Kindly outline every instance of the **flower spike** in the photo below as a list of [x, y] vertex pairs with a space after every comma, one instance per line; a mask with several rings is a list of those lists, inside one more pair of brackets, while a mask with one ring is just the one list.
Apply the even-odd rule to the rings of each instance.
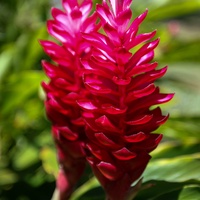
[[45, 103], [47, 116], [52, 121], [52, 130], [57, 149], [58, 159], [60, 166], [60, 171], [57, 180], [57, 188], [59, 192], [59, 199], [64, 200], [68, 199], [73, 191], [74, 187], [82, 174], [84, 170], [86, 162], [84, 149], [86, 137], [84, 127], [84, 122], [82, 118], [80, 109], [75, 101], [85, 98], [88, 94], [82, 82], [82, 76], [80, 58], [87, 57], [91, 50], [91, 47], [89, 43], [82, 38], [82, 33], [88, 33], [99, 30], [99, 26], [96, 22], [97, 18], [96, 14], [89, 16], [92, 8], [92, 0], [83, 0], [80, 5], [77, 0], [63, 0], [63, 4], [64, 12], [56, 8], [52, 8], [52, 12], [53, 19], [47, 22], [47, 26], [49, 34], [58, 40], [60, 44], [49, 41], [40, 41], [43, 48], [46, 53], [52, 60], [55, 64], [44, 61], [42, 63], [45, 72], [50, 79], [50, 83], [41, 83], [46, 93], [46, 101]]
[[[123, 1], [119, 0], [104, 0], [102, 5], [97, 5], [97, 12], [105, 34], [98, 33], [84, 34], [84, 38], [93, 46], [93, 48], [90, 58], [82, 59], [83, 66], [85, 69], [83, 77], [84, 84], [91, 95], [89, 100], [92, 109], [85, 109], [87, 106], [80, 101], [77, 102], [84, 111], [84, 118], [86, 122], [86, 134], [89, 138], [89, 142], [87, 154], [87, 159], [92, 168], [94, 173], [100, 182], [106, 193], [108, 200], [125, 200], [134, 195], [130, 191], [134, 191], [131, 186], [142, 174], [150, 159], [149, 153], [154, 150], [162, 139], [162, 135], [153, 133], [157, 128], [167, 120], [168, 116], [163, 116], [159, 107], [152, 110], [152, 106], [170, 101], [174, 94], [164, 94], [160, 93], [159, 88], [155, 86], [154, 81], [164, 75], [167, 68], [156, 70], [158, 63], [152, 63], [155, 49], [159, 43], [159, 39], [152, 40], [156, 33], [156, 31], [149, 33], [137, 34], [140, 25], [147, 15], [146, 11], [130, 23], [132, 13], [130, 8], [131, 0], [127, 0]], [[131, 52], [131, 49], [138, 45], [142, 46], [135, 52]]]
[[53, 7], [52, 12], [53, 19], [47, 22], [48, 33], [57, 40], [59, 44], [49, 41], [40, 41], [45, 52], [52, 60], [53, 64], [46, 61], [42, 61], [43, 68], [50, 81], [46, 83], [42, 83], [46, 96], [45, 106], [47, 115], [52, 123], [52, 130], [57, 149], [59, 162], [61, 167], [57, 181], [57, 186], [60, 200], [65, 200], [69, 198], [76, 184], [84, 170], [87, 161], [105, 191], [107, 200], [127, 200], [135, 196], [141, 184], [141, 176], [151, 158], [150, 152], [154, 150], [162, 139], [162, 134], [155, 133], [156, 129], [167, 121], [169, 115], [163, 115], [161, 109], [153, 106], [171, 101], [173, 94], [163, 94], [154, 82], [166, 74], [167, 68], [157, 69], [158, 63], [152, 61], [154, 57], [154, 52], [159, 43], [159, 39], [154, 39], [156, 31], [138, 34], [139, 27], [147, 16], [148, 10], [143, 13], [132, 21], [131, 0], [103, 0], [101, 4], [97, 4], [95, 11], [91, 16], [92, 0], [82, 0], [80, 4], [78, 0], [62, 0], [64, 11]]

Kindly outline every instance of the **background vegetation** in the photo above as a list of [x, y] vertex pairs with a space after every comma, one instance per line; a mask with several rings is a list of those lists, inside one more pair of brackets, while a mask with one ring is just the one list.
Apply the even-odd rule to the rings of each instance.
[[[44, 95], [40, 86], [41, 81], [47, 80], [41, 68], [40, 60], [47, 59], [38, 43], [38, 39], [48, 39], [49, 37], [46, 31], [46, 20], [50, 18], [50, 8], [56, 4], [60, 6], [60, 2], [45, 0], [36, 1], [32, 0], [0, 0], [0, 7], [0, 200], [47, 200], [51, 198], [55, 185], [55, 179], [58, 167], [56, 161], [54, 144], [51, 137], [50, 124], [46, 118], [43, 103]], [[136, 200], [198, 200], [200, 195], [200, 103], [200, 0], [150, 0], [146, 1], [134, 0], [132, 5], [134, 18], [148, 7], [150, 13], [141, 28], [141, 32], [149, 32], [157, 28], [161, 41], [156, 53], [156, 60], [160, 62], [160, 67], [169, 66], [167, 75], [158, 82], [164, 91], [177, 93], [172, 101], [163, 107], [164, 112], [170, 112], [170, 119], [158, 132], [164, 132], [164, 138], [158, 149], [152, 153], [153, 157], [144, 174], [143, 183], [143, 190], [138, 195]], [[102, 191], [95, 179], [91, 179], [91, 172], [81, 181], [90, 180], [83, 185], [81, 185], [70, 199], [74, 200], [83, 199], [100, 200], [104, 198]]]

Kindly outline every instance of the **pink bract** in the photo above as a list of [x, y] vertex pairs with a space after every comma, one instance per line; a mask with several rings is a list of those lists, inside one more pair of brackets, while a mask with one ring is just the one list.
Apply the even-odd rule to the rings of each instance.
[[47, 116], [52, 121], [52, 130], [58, 153], [58, 159], [60, 166], [60, 170], [57, 182], [57, 187], [59, 191], [60, 199], [68, 199], [72, 192], [75, 185], [84, 171], [85, 165], [85, 154], [84, 149], [86, 137], [84, 127], [84, 123], [82, 119], [81, 113], [76, 101], [84, 98], [88, 96], [88, 92], [86, 91], [82, 82], [82, 76], [80, 59], [86, 57], [90, 54], [91, 50], [90, 44], [86, 40], [82, 38], [82, 33], [88, 33], [99, 30], [99, 25], [96, 24], [97, 16], [94, 12], [93, 15], [89, 16], [92, 8], [92, 0], [84, 0], [81, 5], [75, 0], [62, 0], [64, 11], [62, 11], [56, 8], [52, 8], [52, 13], [53, 19], [47, 22], [48, 33], [58, 41], [58, 44], [51, 41], [40, 41], [41, 44], [45, 52], [51, 59], [54, 63], [52, 64], [46, 61], [41, 62], [45, 72], [50, 79], [50, 83], [42, 83], [42, 85], [46, 94], [46, 99], [45, 103]]
[[[149, 161], [150, 157], [149, 153], [156, 148], [163, 136], [153, 132], [167, 120], [168, 116], [163, 116], [159, 107], [151, 108], [155, 105], [167, 102], [173, 97], [173, 94], [162, 94], [154, 82], [165, 74], [167, 67], [156, 71], [157, 63], [151, 61], [154, 57], [154, 50], [159, 43], [159, 39], [152, 40], [155, 35], [156, 31], [149, 33], [138, 34], [139, 26], [147, 15], [146, 11], [130, 23], [131, 15], [130, 0], [124, 1], [116, 0], [104, 1], [101, 5], [97, 5], [97, 13], [100, 19], [105, 34], [99, 33], [83, 34], [84, 38], [93, 46], [93, 50], [89, 59], [82, 59], [82, 63], [85, 69], [83, 79], [85, 86], [92, 96], [88, 99], [78, 101], [79, 106], [82, 108], [86, 126], [86, 134], [89, 140], [87, 144], [88, 151], [87, 155], [87, 159], [100, 183], [106, 191], [107, 199], [112, 200], [124, 200], [131, 196], [131, 185], [141, 176]], [[136, 50], [132, 49], [138, 45], [142, 45]]]

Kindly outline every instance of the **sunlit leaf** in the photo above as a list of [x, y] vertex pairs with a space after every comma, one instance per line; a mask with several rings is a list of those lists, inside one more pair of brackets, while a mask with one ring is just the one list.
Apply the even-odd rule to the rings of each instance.
[[[192, 117], [194, 118], [186, 117], [181, 117], [179, 118], [170, 118], [166, 124], [158, 130], [160, 132], [164, 134], [164, 139], [166, 138], [173, 140], [177, 140], [177, 142], [181, 142], [189, 144], [194, 144], [199, 142], [200, 140], [200, 131], [199, 129], [200, 121], [199, 117]], [[197, 147], [196, 152], [198, 149]]]
[[199, 142], [197, 141], [193, 143], [188, 143], [173, 141], [166, 141], [161, 143], [156, 150], [151, 153], [152, 157], [152, 160], [163, 158], [174, 158], [178, 156], [185, 155], [189, 155], [198, 152], [200, 152], [200, 140]]
[[20, 108], [20, 106], [24, 106], [24, 102], [26, 102], [31, 96], [36, 94], [36, 96], [39, 89], [40, 84], [44, 76], [40, 71], [25, 71], [17, 74], [12, 74], [12, 76], [7, 80], [7, 84], [3, 89], [4, 97], [7, 99], [4, 99], [4, 105], [2, 108], [2, 114], [5, 114], [10, 112], [8, 111], [18, 108]]
[[142, 189], [138, 194], [135, 199], [136, 200], [156, 200], [161, 199], [159, 200], [165, 199], [167, 200], [167, 198], [171, 200], [177, 200], [180, 192], [185, 185], [197, 184], [196, 183], [196, 181], [177, 182], [171, 182], [161, 181], [151, 180], [153, 181], [149, 181], [143, 184]]
[[15, 173], [7, 169], [0, 169], [0, 186], [4, 186], [12, 184], [18, 181], [18, 175]]
[[[104, 199], [104, 193], [100, 187], [99, 188], [99, 183], [95, 177], [94, 177], [90, 179], [81, 186], [75, 190], [75, 191], [72, 195], [70, 199], [71, 200], [87, 200], [87, 198], [90, 199], [99, 200]], [[99, 191], [101, 192], [98, 192]], [[96, 195], [97, 194], [99, 195]]]
[[146, 170], [143, 175], [144, 179], [143, 182], [145, 182], [151, 180], [159, 180], [173, 182], [181, 182], [194, 179], [195, 180], [200, 181], [199, 168], [200, 170], [200, 154], [196, 152], [196, 154], [189, 155], [176, 157], [169, 159], [157, 159], [149, 163]]
[[40, 154], [40, 158], [41, 158], [44, 170], [49, 174], [51, 174], [55, 176], [56, 178], [58, 171], [58, 166], [56, 157], [56, 153], [54, 149], [52, 151], [52, 149], [48, 147], [44, 147], [41, 151]]
[[14, 160], [14, 165], [16, 169], [21, 170], [26, 168], [29, 167], [37, 162], [38, 162], [39, 158], [38, 155], [38, 151], [35, 147], [28, 145], [30, 146], [25, 145], [17, 151], [14, 157], [13, 162]]
[[190, 200], [188, 199], [194, 200], [198, 200], [200, 196], [200, 186], [194, 185], [192, 186], [188, 186], [184, 187], [179, 196], [178, 200]]
[[5, 74], [9, 69], [10, 67], [10, 63], [12, 59], [12, 50], [13, 52], [12, 46], [8, 48], [0, 54], [0, 84], [1, 82], [2, 81]]

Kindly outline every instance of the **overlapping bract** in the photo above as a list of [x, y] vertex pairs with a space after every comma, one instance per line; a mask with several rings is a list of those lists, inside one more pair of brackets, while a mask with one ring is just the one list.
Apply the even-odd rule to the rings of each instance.
[[[156, 70], [158, 64], [152, 61], [154, 57], [154, 50], [159, 43], [158, 39], [153, 40], [156, 32], [137, 34], [140, 25], [147, 15], [147, 10], [132, 22], [130, 22], [132, 15], [130, 7], [132, 0], [103, 0], [102, 5], [97, 5], [95, 13], [88, 18], [92, 5], [91, 0], [86, 0], [80, 5], [75, 0], [63, 0], [64, 12], [53, 7], [52, 12], [53, 20], [48, 21], [48, 32], [61, 42], [62, 46], [49, 41], [42, 41], [41, 43], [45, 51], [56, 64], [51, 64], [45, 61], [43, 63], [44, 70], [51, 80], [48, 84], [42, 83], [47, 95], [46, 106], [47, 114], [53, 125], [53, 132], [58, 150], [58, 157], [62, 167], [58, 181], [58, 187], [64, 200], [70, 195], [74, 185], [82, 173], [85, 165], [85, 156], [96, 176], [105, 190], [108, 199], [113, 200], [117, 199], [124, 200], [130, 196], [131, 190], [131, 184], [139, 178], [144, 170], [150, 158], [149, 153], [156, 148], [163, 135], [152, 133], [166, 121], [169, 116], [163, 116], [159, 107], [151, 108], [155, 105], [167, 102], [172, 98], [174, 94], [162, 94], [153, 82], [164, 75], [167, 68]], [[104, 34], [98, 29], [102, 26]], [[97, 24], [97, 16], [100, 20], [100, 24]], [[62, 187], [64, 182], [67, 187]]]
[[91, 50], [90, 46], [87, 41], [82, 38], [81, 33], [88, 33], [98, 30], [98, 25], [96, 25], [96, 14], [88, 17], [92, 7], [92, 0], [84, 0], [80, 6], [77, 1], [71, 0], [63, 0], [64, 11], [54, 8], [52, 10], [53, 20], [49, 20], [47, 24], [49, 34], [56, 38], [59, 41], [60, 45], [50, 41], [40, 41], [47, 55], [53, 60], [55, 64], [43, 61], [42, 64], [45, 71], [50, 80], [49, 84], [43, 83], [42, 85], [46, 93], [47, 98], [45, 103], [47, 115], [52, 123], [52, 129], [58, 152], [58, 157], [61, 167], [57, 183], [58, 190], [60, 191], [60, 199], [64, 199], [68, 198], [73, 190], [74, 186], [79, 179], [85, 167], [85, 154], [83, 149], [85, 138], [84, 123], [82, 119], [80, 110], [76, 102], [79, 99], [85, 98], [88, 92], [84, 88], [82, 81], [80, 59], [88, 56]]
[[[92, 95], [92, 99], [86, 99], [82, 101], [78, 101], [79, 105], [84, 111], [83, 115], [86, 123], [86, 133], [89, 140], [87, 146], [89, 150], [87, 158], [95, 174], [101, 183], [105, 190], [109, 199], [117, 199], [124, 200], [129, 194], [129, 190], [132, 183], [140, 177], [150, 158], [149, 153], [156, 148], [163, 135], [153, 133], [157, 128], [167, 120], [168, 116], [163, 116], [159, 107], [151, 109], [151, 106], [167, 102], [172, 98], [173, 94], [163, 94], [159, 92], [159, 88], [154, 85], [154, 81], [165, 74], [166, 68], [156, 70], [157, 63], [150, 63], [154, 56], [154, 50], [158, 44], [159, 40], [150, 40], [155, 36], [155, 31], [150, 33], [141, 34], [137, 34], [140, 25], [146, 16], [147, 11], [142, 14], [138, 17], [128, 26], [131, 18], [130, 1], [110, 1], [110, 6], [105, 0], [102, 5], [97, 5], [97, 12], [100, 18], [105, 34], [98, 33], [88, 34], [84, 34], [84, 38], [94, 47], [90, 59], [83, 59], [82, 64], [86, 70], [84, 76], [84, 82], [85, 86]], [[138, 45], [142, 45], [136, 50], [130, 50]]]

